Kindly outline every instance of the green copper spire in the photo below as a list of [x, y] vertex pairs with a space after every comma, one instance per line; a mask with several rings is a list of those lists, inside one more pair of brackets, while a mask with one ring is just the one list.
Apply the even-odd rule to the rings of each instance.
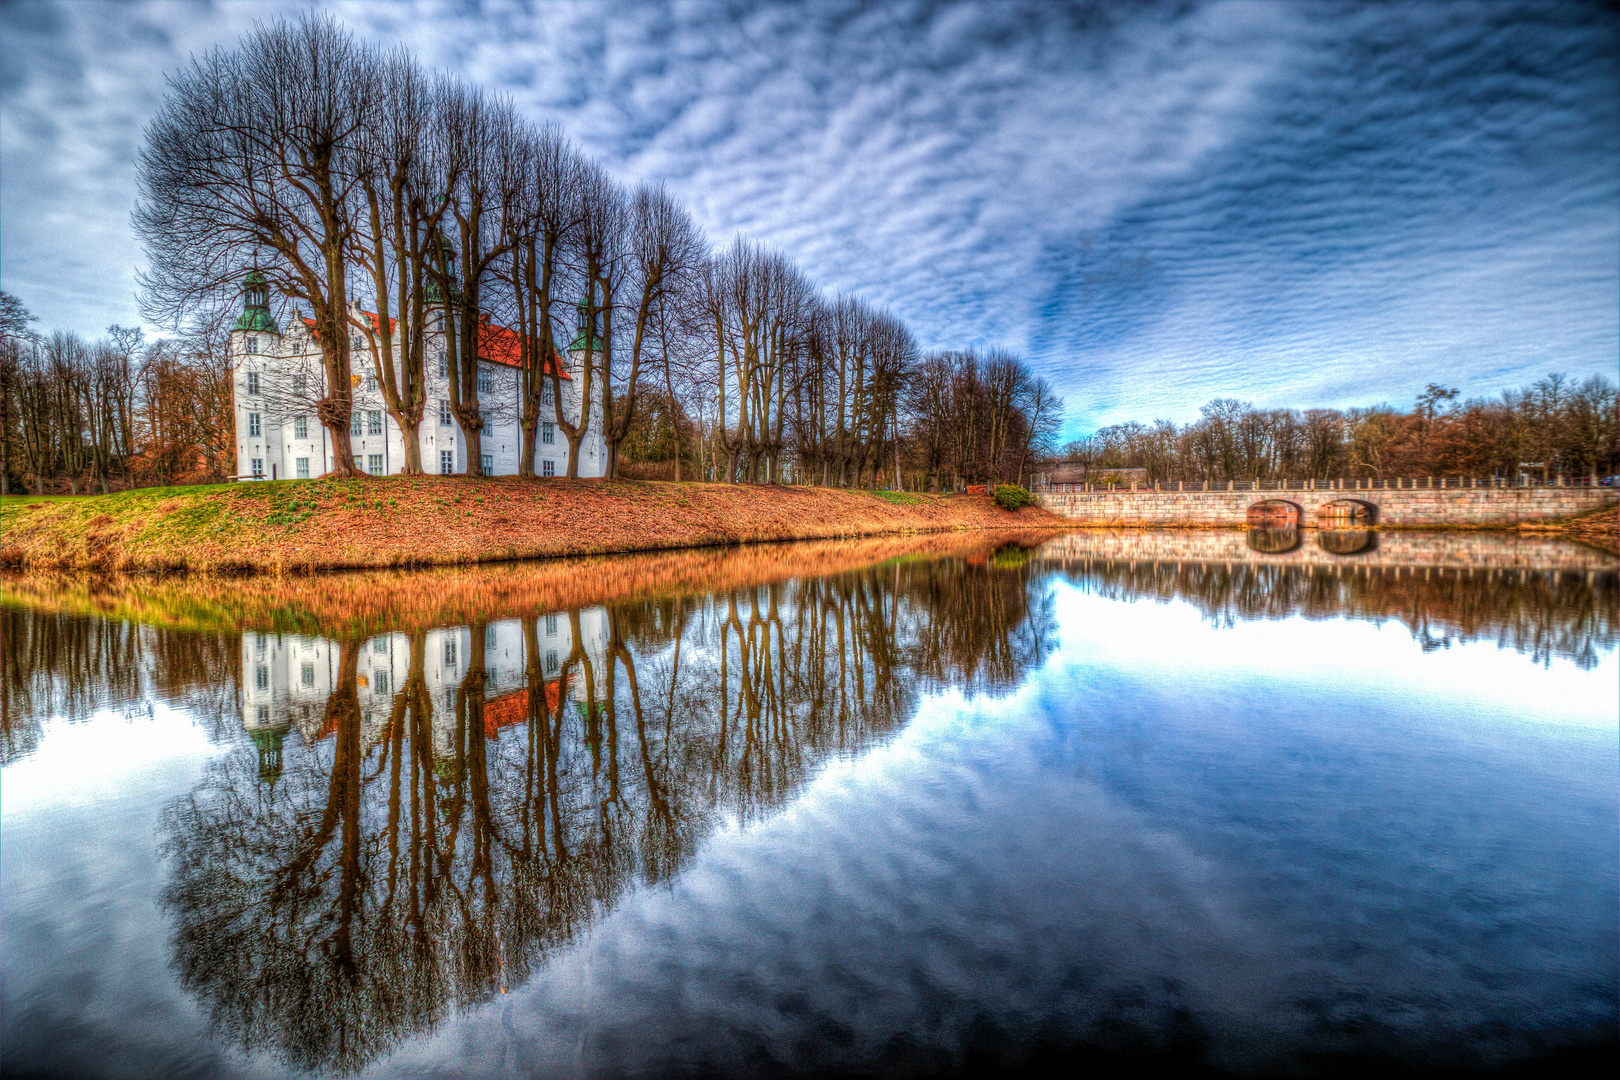
[[[574, 338], [567, 348], [567, 352], [583, 351], [594, 353], [600, 341], [599, 337], [591, 333], [588, 324], [588, 305], [583, 299], [577, 303], [578, 315], [576, 334]], [[597, 313], [599, 319], [601, 315], [600, 309]]]
[[232, 330], [279, 334], [279, 328], [271, 316], [268, 301], [268, 281], [259, 270], [253, 269], [243, 283], [244, 310]]

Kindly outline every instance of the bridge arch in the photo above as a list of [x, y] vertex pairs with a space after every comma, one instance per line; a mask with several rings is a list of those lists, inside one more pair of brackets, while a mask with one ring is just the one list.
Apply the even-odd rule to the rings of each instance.
[[1276, 529], [1297, 528], [1301, 523], [1303, 512], [1299, 505], [1290, 501], [1281, 499], [1266, 499], [1252, 503], [1246, 510], [1246, 525], [1252, 529]]
[[1325, 528], [1367, 527], [1378, 524], [1378, 504], [1365, 500], [1345, 498], [1330, 501], [1319, 505], [1316, 514], [1318, 527]]

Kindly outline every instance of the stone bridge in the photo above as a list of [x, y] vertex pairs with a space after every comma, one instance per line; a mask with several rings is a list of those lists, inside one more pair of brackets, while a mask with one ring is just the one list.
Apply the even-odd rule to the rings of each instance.
[[1296, 524], [1303, 527], [1342, 527], [1349, 524], [1386, 527], [1507, 526], [1560, 519], [1589, 510], [1620, 505], [1620, 491], [1602, 487], [1515, 487], [1507, 488], [1255, 490], [1187, 492], [1121, 489], [1108, 491], [1038, 493], [1038, 504], [1052, 512], [1086, 525], [1136, 527], [1244, 527], [1250, 524]]

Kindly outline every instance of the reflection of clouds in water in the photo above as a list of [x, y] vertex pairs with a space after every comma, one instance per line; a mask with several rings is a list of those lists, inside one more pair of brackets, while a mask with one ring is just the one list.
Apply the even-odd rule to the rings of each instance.
[[[1229, 655], [1187, 656], [1183, 673], [1118, 667], [1092, 650], [1108, 626], [1102, 603], [1078, 608], [1059, 596], [1063, 650], [1009, 700], [932, 699], [900, 739], [826, 775], [781, 816], [715, 836], [669, 890], [640, 894], [537, 976], [502, 1012], [477, 1015], [467, 1041], [556, 1072], [582, 1059], [588, 1076], [657, 1065], [670, 1044], [683, 1047], [683, 1061], [724, 1071], [819, 1062], [960, 1067], [975, 1053], [1026, 1053], [1034, 1042], [1172, 1053], [1180, 1048], [1236, 1069], [1275, 1065], [1301, 1052], [1385, 1053], [1408, 1064], [1488, 1064], [1545, 1049], [1541, 1041], [1611, 1038], [1615, 980], [1612, 672], [1565, 671], [1565, 681], [1600, 689], [1570, 698], [1588, 724], [1476, 725], [1448, 676], [1342, 694], [1348, 679], [1310, 681], [1253, 666], [1208, 679]], [[1330, 625], [1294, 624], [1297, 649], [1319, 663], [1336, 640]], [[445, 1062], [423, 1045], [391, 1062], [404, 1071]], [[1422, 656], [1408, 636], [1381, 635], [1386, 647]], [[1432, 667], [1463, 666], [1455, 653], [1422, 658]], [[1175, 608], [1137, 604], [1145, 614], [1175, 615]]]

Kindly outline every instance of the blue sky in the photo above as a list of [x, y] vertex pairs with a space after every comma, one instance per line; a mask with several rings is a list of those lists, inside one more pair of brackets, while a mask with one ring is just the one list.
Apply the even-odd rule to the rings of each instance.
[[[362, 37], [410, 46], [425, 62], [510, 94], [531, 118], [555, 120], [623, 180], [665, 180], [718, 243], [739, 232], [784, 249], [828, 292], [852, 290], [899, 313], [926, 348], [1002, 345], [1020, 352], [1066, 396], [1070, 435], [1119, 419], [1190, 419], [1209, 397], [1238, 396], [1265, 405], [1405, 404], [1431, 379], [1485, 395], [1556, 370], [1615, 373], [1620, 353], [1620, 14], [1604, 5], [1240, 3], [1145, 5], [974, 4], [326, 4]], [[49, 325], [97, 333], [110, 322], [138, 322], [133, 271], [142, 259], [128, 226], [141, 128], [160, 103], [164, 77], [196, 50], [233, 42], [252, 20], [308, 6], [269, 3], [39, 4], [7, 0], [0, 10], [0, 279]]]

